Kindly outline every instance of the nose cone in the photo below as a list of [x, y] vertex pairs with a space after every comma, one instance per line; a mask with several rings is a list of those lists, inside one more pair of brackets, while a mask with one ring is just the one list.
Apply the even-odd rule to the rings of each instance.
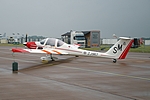
[[25, 45], [30, 49], [36, 49], [37, 46], [35, 42], [25, 42], [24, 45]]

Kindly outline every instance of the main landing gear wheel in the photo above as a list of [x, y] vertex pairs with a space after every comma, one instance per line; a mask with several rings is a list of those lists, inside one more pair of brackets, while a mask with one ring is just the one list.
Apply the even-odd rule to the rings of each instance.
[[116, 63], [118, 61], [115, 59], [113, 59], [113, 63]]
[[43, 63], [47, 63], [52, 59], [49, 57], [41, 57], [42, 64]]
[[43, 65], [44, 64], [46, 64], [50, 61], [46, 60], [42, 60]]
[[47, 63], [51, 61], [54, 61], [59, 58], [55, 57], [51, 56], [53, 55], [46, 55], [46, 57], [41, 57], [42, 63]]

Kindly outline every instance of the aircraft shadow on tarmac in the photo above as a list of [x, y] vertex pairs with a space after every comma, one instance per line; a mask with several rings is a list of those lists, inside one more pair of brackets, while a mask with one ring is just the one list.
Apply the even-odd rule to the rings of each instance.
[[124, 67], [127, 67], [129, 65], [123, 62], [120, 62], [119, 64]]
[[27, 67], [19, 70], [17, 71], [19, 72], [32, 70], [39, 69], [44, 67], [48, 67], [61, 64], [65, 63], [69, 63], [70, 62], [74, 59], [76, 59], [76, 57], [70, 57], [72, 58], [62, 59], [58, 59], [55, 61], [49, 61], [45, 63], [36, 65], [34, 66]]

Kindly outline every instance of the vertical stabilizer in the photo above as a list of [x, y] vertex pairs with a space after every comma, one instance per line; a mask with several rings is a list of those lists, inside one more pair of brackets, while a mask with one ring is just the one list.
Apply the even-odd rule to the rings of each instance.
[[115, 59], [125, 59], [126, 56], [134, 40], [131, 38], [124, 37], [120, 37], [120, 40], [111, 47], [106, 53], [107, 54], [111, 57]]

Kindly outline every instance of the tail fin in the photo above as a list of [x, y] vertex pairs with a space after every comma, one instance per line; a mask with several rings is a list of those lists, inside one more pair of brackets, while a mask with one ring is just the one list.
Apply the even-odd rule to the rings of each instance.
[[131, 38], [124, 37], [120, 37], [120, 40], [111, 47], [106, 53], [106, 54], [110, 55], [111, 58], [120, 59], [125, 59], [126, 56], [134, 40]]

